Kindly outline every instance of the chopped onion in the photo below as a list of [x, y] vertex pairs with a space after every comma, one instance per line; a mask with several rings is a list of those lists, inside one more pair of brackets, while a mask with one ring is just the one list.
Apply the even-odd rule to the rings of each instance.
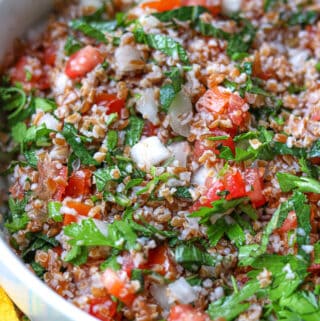
[[222, 0], [222, 12], [225, 14], [230, 14], [238, 12], [241, 8], [242, 0]]
[[191, 286], [185, 279], [185, 278], [182, 277], [170, 284], [169, 284], [168, 288], [170, 296], [169, 303], [172, 299], [172, 302], [178, 301], [180, 303], [184, 304], [188, 304], [196, 300], [197, 296], [194, 290]]
[[172, 129], [178, 134], [185, 137], [188, 137], [190, 132], [190, 123], [192, 119], [192, 104], [188, 95], [182, 91], [177, 94], [170, 107], [168, 112], [169, 118], [169, 122]]
[[188, 142], [177, 142], [168, 146], [168, 148], [172, 154], [174, 156], [175, 160], [179, 161], [179, 165], [185, 167], [187, 162], [187, 158], [190, 153], [190, 147]]
[[59, 126], [59, 122], [55, 117], [50, 114], [46, 113], [41, 118], [38, 123], [38, 125], [45, 124], [46, 128], [53, 130], [58, 131]]
[[100, 221], [102, 220], [93, 219], [95, 224], [98, 229], [104, 236], [108, 236], [108, 224], [106, 222]]
[[144, 61], [142, 59], [140, 51], [136, 48], [130, 45], [125, 45], [117, 48], [115, 52], [115, 56], [117, 67], [119, 72], [122, 73], [130, 72], [143, 69], [145, 65]]
[[167, 310], [169, 310], [170, 307], [169, 302], [167, 295], [167, 287], [163, 285], [152, 284], [150, 288], [150, 292], [151, 294], [162, 309]]
[[147, 88], [146, 90], [141, 93], [141, 97], [138, 99], [136, 107], [138, 111], [142, 114], [143, 118], [147, 119], [155, 125], [158, 124], [159, 120], [158, 115], [158, 104], [155, 98], [155, 94], [154, 89], [150, 88]]
[[131, 152], [131, 156], [133, 160], [139, 168], [145, 168], [149, 169], [151, 166], [156, 165], [169, 158], [170, 154], [169, 150], [165, 147], [157, 136], [152, 136], [142, 140], [132, 147]]
[[199, 168], [194, 174], [191, 181], [194, 184], [196, 184], [200, 186], [204, 186], [205, 184], [205, 182], [209, 174], [209, 169], [207, 169], [207, 168], [203, 166]]

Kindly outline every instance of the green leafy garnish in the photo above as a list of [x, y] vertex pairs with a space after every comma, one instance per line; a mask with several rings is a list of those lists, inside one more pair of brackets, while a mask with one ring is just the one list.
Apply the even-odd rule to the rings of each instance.
[[163, 12], [153, 14], [156, 18], [163, 22], [169, 22], [175, 19], [181, 21], [189, 21], [194, 22], [198, 20], [202, 13], [207, 12], [209, 11], [205, 8], [200, 6], [185, 6], [183, 7]]
[[175, 197], [187, 200], [192, 200], [192, 196], [191, 195], [188, 187], [184, 186], [179, 186], [177, 187], [176, 188], [176, 192], [174, 193]]
[[71, 146], [74, 153], [80, 160], [84, 165], [97, 165], [97, 163], [91, 155], [85, 146], [81, 143], [81, 139], [80, 138], [77, 134], [77, 132], [75, 128], [72, 124], [66, 123], [65, 123], [64, 127], [61, 133], [65, 138], [68, 144]]
[[64, 261], [67, 262], [71, 263], [74, 265], [78, 266], [86, 263], [87, 262], [88, 254], [88, 248], [84, 246], [79, 246], [76, 245], [72, 246], [70, 251], [68, 252], [64, 258]]
[[63, 221], [62, 214], [61, 215], [60, 210], [62, 206], [63, 205], [59, 202], [53, 201], [49, 201], [48, 204], [48, 217], [53, 219], [56, 222], [61, 222]]
[[27, 197], [25, 197], [21, 200], [14, 200], [13, 198], [9, 198], [9, 202], [8, 200], [9, 205], [10, 215], [8, 220], [6, 221], [5, 226], [7, 230], [11, 233], [14, 233], [25, 228], [29, 221], [29, 217], [25, 211], [25, 205], [26, 207], [28, 201]]
[[69, 36], [66, 41], [64, 48], [64, 51], [67, 56], [70, 56], [81, 49], [83, 46], [83, 44], [77, 40], [77, 39], [72, 36]]
[[143, 128], [144, 126], [144, 120], [136, 116], [131, 116], [129, 119], [129, 125], [126, 130], [125, 143], [126, 145], [133, 146], [137, 143], [138, 143], [141, 137]]
[[284, 192], [287, 192], [292, 190], [295, 189], [301, 192], [306, 193], [315, 193], [320, 194], [320, 185], [319, 181], [309, 177], [302, 177], [304, 176], [299, 177], [288, 173], [283, 173], [279, 172], [278, 174], [277, 172], [277, 178], [279, 182], [281, 190]]

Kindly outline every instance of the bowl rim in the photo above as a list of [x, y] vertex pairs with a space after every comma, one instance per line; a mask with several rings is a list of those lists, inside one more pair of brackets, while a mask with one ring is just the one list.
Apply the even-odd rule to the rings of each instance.
[[[98, 320], [74, 305], [59, 295], [28, 269], [25, 265], [13, 251], [2, 237], [0, 235], [0, 251], [2, 258], [0, 261], [0, 266], [4, 267], [22, 284], [28, 289], [33, 289], [39, 298], [46, 298], [42, 300], [53, 309], [59, 311], [64, 316], [68, 317], [71, 320], [96, 321]], [[6, 284], [1, 284], [2, 287], [6, 290]], [[14, 296], [12, 299], [14, 302]], [[24, 313], [29, 311], [23, 311]]]

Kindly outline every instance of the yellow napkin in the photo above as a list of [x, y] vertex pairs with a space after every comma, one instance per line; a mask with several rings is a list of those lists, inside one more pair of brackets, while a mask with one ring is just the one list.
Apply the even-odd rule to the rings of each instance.
[[2, 288], [0, 286], [0, 311], [1, 321], [19, 321], [16, 311], [12, 302]]

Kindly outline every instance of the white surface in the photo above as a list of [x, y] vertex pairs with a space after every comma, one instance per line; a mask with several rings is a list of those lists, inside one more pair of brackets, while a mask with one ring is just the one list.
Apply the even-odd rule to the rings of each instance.
[[[0, 251], [1, 255], [0, 264], [0, 285], [5, 289], [16, 304], [23, 312], [29, 316], [32, 321], [92, 321], [96, 320], [66, 301], [49, 288], [43, 282], [30, 272], [15, 254], [8, 247], [5, 242], [1, 239], [2, 234], [0, 231]], [[0, 39], [1, 43], [0, 50], [0, 62], [4, 57], [4, 55], [10, 47], [14, 39], [22, 34], [34, 23], [38, 20], [41, 20], [50, 9], [51, 0], [0, 0]]]

